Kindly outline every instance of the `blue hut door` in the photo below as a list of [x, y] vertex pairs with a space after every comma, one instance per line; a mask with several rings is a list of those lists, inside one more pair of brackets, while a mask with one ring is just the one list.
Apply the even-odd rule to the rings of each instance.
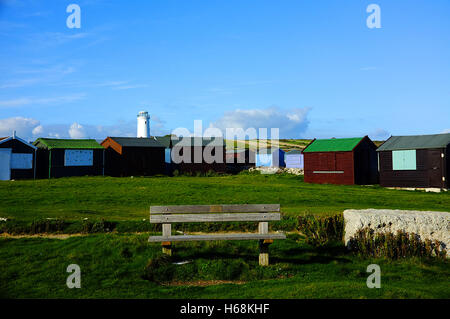
[[0, 180], [10, 180], [11, 176], [11, 154], [12, 150], [10, 148], [6, 148], [4, 149], [0, 149]]

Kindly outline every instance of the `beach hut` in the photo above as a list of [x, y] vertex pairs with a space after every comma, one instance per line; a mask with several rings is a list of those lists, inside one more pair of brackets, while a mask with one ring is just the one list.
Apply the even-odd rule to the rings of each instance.
[[111, 176], [147, 176], [165, 173], [165, 164], [164, 160], [165, 152], [165, 147], [154, 138], [120, 137], [108, 137], [100, 143], [105, 149], [105, 174]]
[[403, 187], [426, 188], [449, 188], [450, 170], [450, 133], [445, 134], [424, 135], [406, 136], [392, 136], [377, 149], [379, 160], [380, 185], [386, 187]]
[[285, 158], [286, 168], [294, 168], [303, 169], [304, 167], [303, 159], [303, 155], [301, 150], [292, 150], [290, 151], [285, 153]]
[[304, 181], [311, 183], [350, 184], [357, 184], [361, 185], [372, 184], [376, 184], [378, 180], [377, 160], [376, 145], [366, 135], [366, 137], [350, 138], [315, 139], [303, 150], [304, 160]]
[[37, 147], [36, 166], [36, 173], [38, 178], [53, 178], [73, 176], [98, 175], [104, 175], [104, 149], [95, 139], [66, 139], [38, 138], [33, 144]]
[[255, 166], [255, 151], [248, 149], [232, 149], [226, 151], [226, 157], [227, 171], [232, 173], [241, 171]]
[[173, 169], [176, 169], [183, 173], [191, 173], [200, 172], [205, 173], [209, 171], [222, 172], [226, 172], [225, 153], [226, 155], [226, 144], [224, 139], [220, 137], [172, 137], [171, 140], [172, 145], [171, 154]]
[[278, 148], [268, 148], [266, 149], [259, 149], [256, 153], [256, 161], [255, 165], [258, 167], [283, 167], [285, 166], [285, 162], [284, 158], [285, 152], [282, 150]]
[[0, 137], [0, 180], [21, 179], [30, 179], [35, 178], [36, 148], [35, 146], [18, 137], [14, 132], [12, 136], [6, 137]]
[[171, 154], [171, 150], [172, 144], [170, 135], [166, 135], [168, 136], [156, 136], [154, 137], [157, 142], [164, 146], [165, 150], [164, 160], [165, 164], [165, 173], [170, 176], [173, 170], [172, 165]]

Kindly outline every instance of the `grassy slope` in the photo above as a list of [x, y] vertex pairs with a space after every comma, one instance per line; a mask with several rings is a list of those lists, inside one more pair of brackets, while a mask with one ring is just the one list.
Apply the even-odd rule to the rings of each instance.
[[149, 205], [188, 204], [280, 203], [283, 212], [290, 216], [307, 213], [324, 214], [341, 212], [348, 208], [381, 208], [450, 211], [450, 193], [427, 193], [384, 189], [377, 186], [344, 186], [309, 184], [303, 182], [303, 177], [291, 175], [241, 175], [214, 177], [163, 177], [129, 178], [90, 177], [53, 179], [49, 180], [12, 181], [0, 182], [0, 197], [2, 201], [0, 208], [0, 216], [22, 220], [31, 220], [35, 218], [58, 217], [70, 220], [78, 220], [82, 218], [104, 218], [110, 220], [141, 220], [148, 217]]
[[[382, 298], [449, 298], [448, 278], [450, 274], [448, 262], [411, 260], [392, 262], [381, 260], [363, 260], [350, 255], [341, 247], [325, 250], [315, 250], [301, 241], [297, 243], [291, 235], [289, 240], [275, 242], [271, 247], [271, 266], [262, 270], [257, 264], [257, 242], [176, 243], [176, 256], [181, 260], [192, 259], [195, 266], [206, 274], [213, 273], [225, 262], [241, 262], [249, 269], [241, 275], [248, 282], [243, 285], [229, 284], [205, 287], [164, 287], [140, 278], [147, 260], [160, 252], [160, 245], [146, 243], [147, 235], [102, 234], [71, 238], [66, 240], [30, 238], [0, 240], [0, 297], [92, 297], [213, 298], [318, 298], [323, 297]], [[449, 193], [440, 194], [390, 190], [377, 187], [315, 185], [303, 183], [302, 177], [287, 175], [238, 175], [218, 177], [195, 177], [113, 178], [91, 177], [30, 181], [0, 182], [0, 195], [3, 204], [0, 208], [0, 216], [24, 220], [46, 217], [61, 217], [66, 219], [95, 218], [103, 217], [110, 220], [140, 220], [148, 217], [149, 205], [166, 204], [248, 203], [281, 203], [283, 212], [292, 215], [307, 213], [326, 214], [340, 212], [346, 208], [396, 208], [450, 211]], [[370, 262], [380, 264], [382, 271], [382, 289], [368, 289], [365, 284], [367, 276], [365, 269]], [[66, 268], [71, 263], [80, 264], [82, 271], [82, 289], [66, 289], [65, 282], [67, 277]], [[189, 265], [177, 267], [186, 280], [190, 275]], [[130, 258], [121, 253], [126, 246], [132, 253]], [[259, 278], [273, 278], [265, 280], [253, 280], [254, 273]]]
[[[392, 262], [381, 260], [363, 260], [350, 255], [341, 248], [322, 250], [314, 250], [303, 242], [297, 243], [293, 238], [282, 241], [276, 241], [271, 247], [271, 266], [263, 269], [257, 265], [257, 242], [181, 243], [176, 245], [176, 256], [182, 260], [193, 260], [197, 268], [207, 267], [206, 272], [212, 271], [226, 260], [238, 260], [247, 265], [250, 270], [270, 278], [285, 278], [262, 280], [250, 280], [242, 285], [227, 284], [205, 287], [168, 287], [149, 282], [141, 278], [146, 261], [160, 252], [159, 244], [148, 244], [146, 235], [103, 235], [70, 238], [66, 240], [50, 239], [0, 239], [0, 296], [5, 297], [56, 298], [323, 298], [450, 298], [450, 291], [448, 285], [450, 270], [448, 262], [411, 260]], [[380, 264], [382, 270], [381, 289], [367, 289], [366, 284], [366, 266], [372, 263]], [[81, 289], [68, 289], [65, 284], [67, 276], [66, 267], [73, 262], [81, 266]], [[176, 266], [182, 275], [185, 267], [187, 275], [192, 264]], [[126, 246], [131, 252], [131, 256], [126, 257], [121, 253]]]

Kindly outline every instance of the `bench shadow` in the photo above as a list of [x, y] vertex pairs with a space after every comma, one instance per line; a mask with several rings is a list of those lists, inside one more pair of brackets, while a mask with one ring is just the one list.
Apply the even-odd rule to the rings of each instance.
[[[271, 263], [287, 263], [299, 265], [304, 264], [327, 264], [331, 262], [350, 263], [352, 259], [345, 257], [350, 253], [343, 247], [321, 247], [317, 248], [301, 247], [294, 247], [287, 249], [278, 249], [273, 251], [269, 251], [269, 256]], [[178, 261], [189, 259], [195, 259], [200, 258], [213, 260], [222, 259], [233, 259], [240, 258], [246, 261], [253, 261], [258, 260], [258, 251], [243, 251], [236, 253], [231, 253], [209, 249], [202, 252], [187, 252], [180, 249], [184, 253], [180, 256], [175, 249], [173, 258]]]

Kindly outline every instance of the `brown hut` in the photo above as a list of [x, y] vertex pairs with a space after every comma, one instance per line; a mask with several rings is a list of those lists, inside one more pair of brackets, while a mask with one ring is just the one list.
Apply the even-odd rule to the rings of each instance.
[[191, 173], [200, 172], [205, 173], [209, 171], [222, 172], [226, 172], [226, 166], [225, 162], [226, 148], [225, 140], [223, 138], [215, 137], [172, 137], [172, 145], [171, 156], [173, 168], [185, 173], [189, 172]]
[[304, 181], [311, 183], [345, 184], [349, 185], [356, 184], [374, 184], [378, 182], [378, 178], [376, 148], [375, 144], [366, 136], [361, 138], [319, 139], [315, 139], [303, 150], [304, 160]]
[[450, 134], [436, 134], [434, 135], [398, 136], [392, 136], [383, 144], [377, 150], [379, 159], [380, 185], [386, 187], [405, 187], [428, 188], [449, 188], [450, 171]]
[[227, 171], [233, 173], [239, 172], [243, 170], [248, 169], [255, 166], [255, 151], [248, 149], [234, 149], [226, 151], [226, 161]]
[[165, 146], [153, 138], [119, 137], [107, 137], [101, 144], [105, 149], [105, 174], [111, 176], [147, 176], [159, 174], [164, 174], [166, 170], [165, 165]]

